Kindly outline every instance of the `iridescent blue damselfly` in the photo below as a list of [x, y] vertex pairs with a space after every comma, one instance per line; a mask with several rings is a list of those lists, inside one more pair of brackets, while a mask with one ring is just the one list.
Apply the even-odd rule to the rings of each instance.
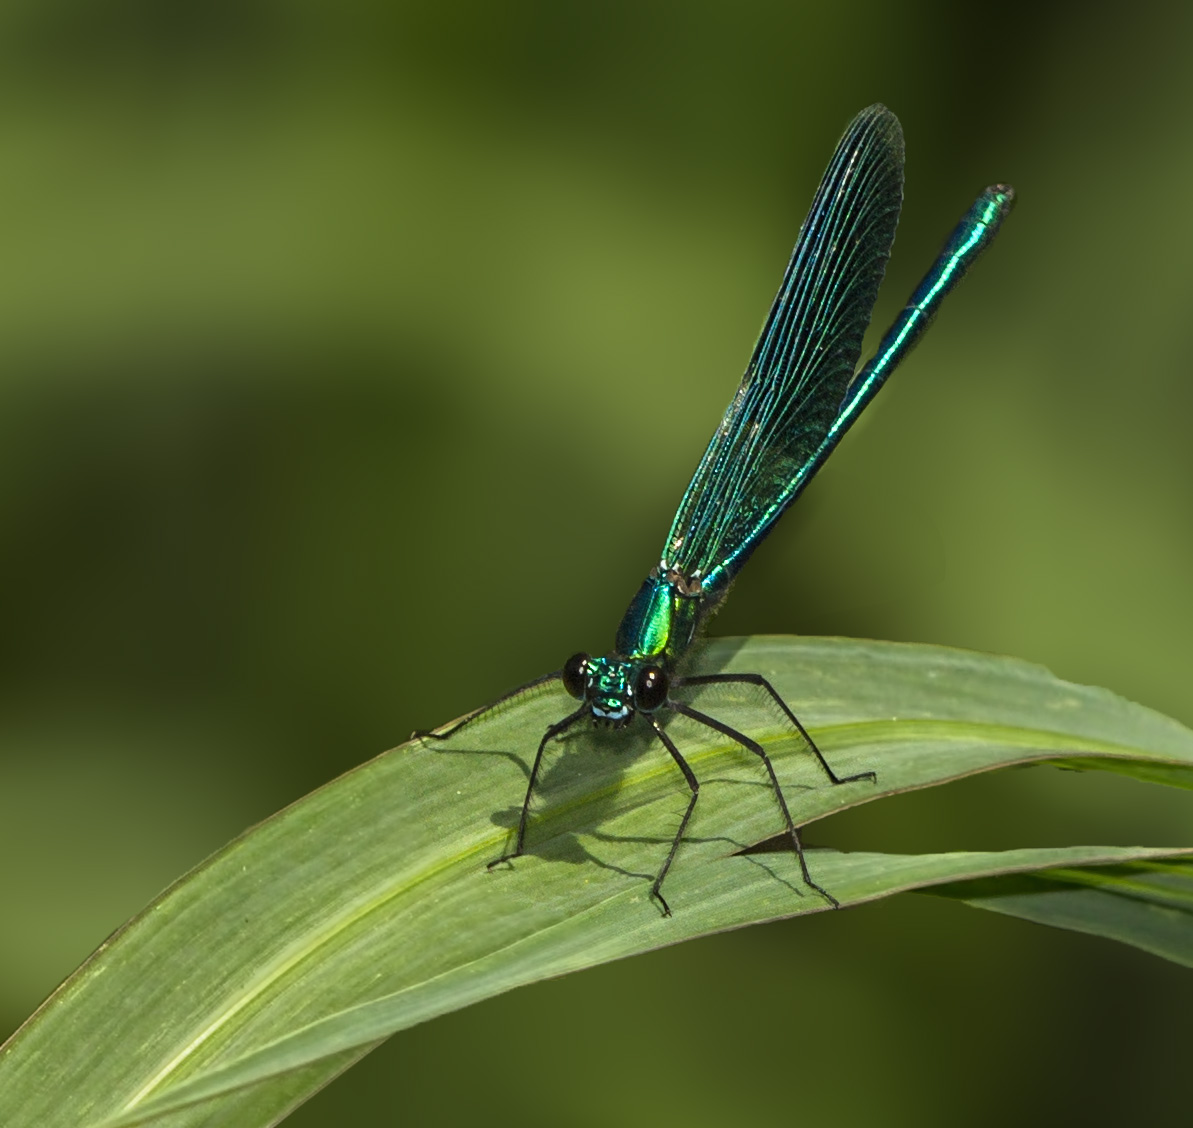
[[611, 654], [599, 657], [576, 653], [560, 669], [517, 689], [441, 731], [416, 734], [444, 740], [527, 688], [558, 680], [580, 705], [544, 732], [531, 767], [513, 850], [488, 864], [490, 869], [524, 855], [530, 805], [546, 747], [584, 719], [619, 729], [641, 715], [676, 764], [691, 791], [687, 808], [650, 892], [667, 916], [671, 911], [661, 891], [695, 807], [701, 788], [695, 774], [659, 718], [676, 712], [716, 732], [759, 758], [766, 769], [806, 884], [837, 908], [839, 902], [810, 875], [799, 835], [768, 753], [759, 742], [680, 699], [676, 690], [725, 683], [748, 684], [767, 692], [805, 743], [832, 786], [876, 778], [874, 771], [839, 778], [787, 703], [762, 675], [745, 673], [684, 674], [681, 664], [705, 621], [724, 598], [732, 580], [787, 507], [795, 500], [890, 374], [912, 349], [947, 295], [990, 242], [1015, 201], [1011, 187], [997, 183], [982, 192], [956, 228], [867, 364], [857, 372], [862, 342], [892, 246], [902, 202], [904, 147], [899, 119], [881, 104], [858, 113], [842, 137], [821, 181], [744, 376], [681, 501], [658, 561], [624, 613]]

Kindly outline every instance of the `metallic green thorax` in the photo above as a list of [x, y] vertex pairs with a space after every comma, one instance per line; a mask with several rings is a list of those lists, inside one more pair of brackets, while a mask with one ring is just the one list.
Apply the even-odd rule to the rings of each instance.
[[699, 595], [682, 593], [674, 579], [653, 574], [644, 581], [621, 621], [615, 643], [615, 653], [624, 659], [647, 659], [670, 670], [689, 647], [697, 630], [703, 600]]
[[657, 569], [644, 581], [622, 619], [612, 654], [585, 660], [583, 695], [594, 721], [619, 726], [628, 722], [637, 710], [656, 706], [644, 706], [636, 690], [642, 672], [655, 668], [671, 673], [692, 643], [702, 618], [716, 602], [678, 573], [661, 574]]

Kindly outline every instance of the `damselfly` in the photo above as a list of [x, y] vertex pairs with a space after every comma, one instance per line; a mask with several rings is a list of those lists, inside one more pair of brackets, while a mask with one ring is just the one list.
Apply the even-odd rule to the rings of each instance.
[[681, 699], [676, 690], [719, 683], [747, 683], [767, 692], [808, 746], [832, 786], [876, 777], [873, 771], [839, 778], [789, 706], [762, 675], [745, 673], [684, 674], [679, 667], [705, 621], [723, 599], [732, 580], [787, 507], [798, 496], [896, 366], [912, 349], [944, 298], [990, 242], [1013, 204], [1013, 189], [999, 183], [981, 193], [882, 340], [875, 356], [857, 372], [862, 342], [894, 238], [902, 200], [904, 149], [900, 122], [885, 106], [873, 105], [855, 117], [837, 147], [817, 191], [744, 376], [681, 501], [657, 562], [633, 599], [617, 632], [613, 651], [601, 657], [575, 653], [561, 669], [516, 690], [444, 730], [420, 735], [447, 738], [522, 690], [556, 679], [580, 705], [544, 732], [532, 763], [513, 850], [488, 864], [490, 868], [524, 855], [530, 805], [547, 745], [584, 720], [620, 728], [640, 715], [678, 766], [691, 793], [688, 805], [651, 891], [667, 916], [671, 910], [660, 892], [695, 808], [700, 788], [696, 775], [659, 718], [674, 711], [710, 728], [759, 758], [767, 772], [806, 882], [836, 908], [837, 900], [813, 880], [773, 764], [761, 743]]

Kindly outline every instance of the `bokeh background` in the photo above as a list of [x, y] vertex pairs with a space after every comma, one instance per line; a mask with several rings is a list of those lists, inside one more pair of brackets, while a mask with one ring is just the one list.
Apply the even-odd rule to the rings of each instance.
[[[0, 12], [0, 1034], [10, 1032], [105, 936], [174, 878], [251, 823], [358, 762], [552, 667], [574, 649], [604, 650], [741, 371], [824, 163], [850, 116], [879, 99], [902, 116], [908, 147], [906, 208], [876, 320], [887, 323], [978, 188], [1008, 179], [1021, 198], [999, 241], [831, 464], [750, 565], [713, 630], [846, 634], [944, 643], [1023, 656], [1193, 722], [1189, 685], [1193, 628], [1193, 7], [1184, 4], [716, 3], [372, 0], [9, 0]], [[1187, 1123], [1190, 974], [1140, 953], [917, 896], [720, 937], [517, 992], [399, 1035], [295, 1115], [292, 1124], [769, 1125], [788, 1117], [821, 1124]], [[1190, 808], [1154, 787], [1035, 769], [890, 802], [811, 830], [812, 841], [888, 850], [1193, 840]]]

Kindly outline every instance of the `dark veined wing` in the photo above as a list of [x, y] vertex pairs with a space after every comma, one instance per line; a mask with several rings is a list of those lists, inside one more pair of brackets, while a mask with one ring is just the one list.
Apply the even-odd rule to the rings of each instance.
[[857, 367], [862, 342], [892, 245], [902, 200], [904, 149], [899, 119], [881, 104], [862, 111], [848, 127], [823, 177], [740, 386], [711, 441], [678, 509], [662, 555], [662, 571], [678, 571], [689, 581], [698, 579], [709, 594], [722, 590], [816, 470], [815, 455], [838, 416]]

